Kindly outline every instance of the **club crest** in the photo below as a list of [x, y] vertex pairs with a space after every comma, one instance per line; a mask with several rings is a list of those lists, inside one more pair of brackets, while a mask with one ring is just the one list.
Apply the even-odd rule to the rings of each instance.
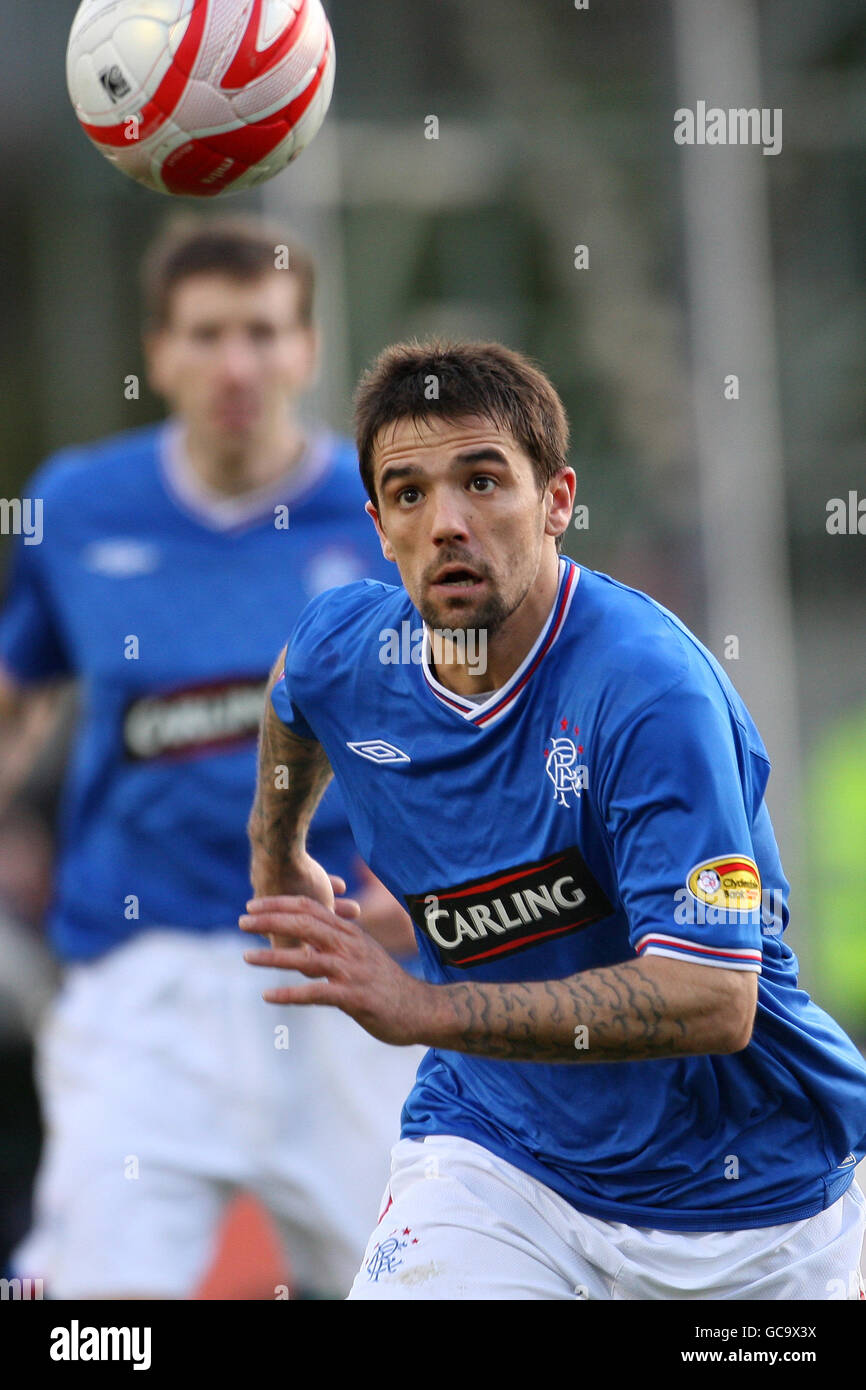
[[[561, 734], [552, 738], [544, 751], [546, 773], [553, 783], [553, 792], [556, 804], [567, 807], [574, 804], [568, 797], [580, 798], [582, 791], [588, 787], [588, 768], [580, 760], [579, 755], [583, 753], [583, 745], [575, 743], [571, 737]], [[561, 720], [562, 728], [568, 728], [568, 720]], [[574, 732], [579, 734], [579, 729], [575, 725]]]

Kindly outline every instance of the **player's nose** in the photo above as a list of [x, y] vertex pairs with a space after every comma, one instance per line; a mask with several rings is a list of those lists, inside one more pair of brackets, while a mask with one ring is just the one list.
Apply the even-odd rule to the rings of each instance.
[[228, 336], [220, 344], [219, 367], [221, 376], [229, 383], [244, 383], [255, 379], [258, 369], [258, 359], [252, 346], [242, 337]]
[[456, 495], [450, 488], [434, 490], [430, 500], [432, 504], [430, 510], [431, 538], [438, 544], [456, 539], [467, 540], [469, 532], [462, 493]]

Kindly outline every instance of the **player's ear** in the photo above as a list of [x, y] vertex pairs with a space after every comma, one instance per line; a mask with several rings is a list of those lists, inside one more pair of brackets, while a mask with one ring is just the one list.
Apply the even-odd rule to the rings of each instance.
[[380, 542], [384, 558], [392, 562], [396, 563], [394, 552], [382, 528], [377, 509], [373, 503], [369, 501], [365, 504], [365, 510], [372, 519], [376, 529]]
[[564, 467], [549, 483], [546, 496], [547, 512], [545, 534], [556, 536], [562, 535], [568, 527], [574, 505], [576, 485], [576, 473], [571, 467]]
[[317, 325], [311, 324], [303, 327], [302, 332], [301, 360], [302, 364], [302, 381], [300, 387], [301, 394], [311, 390], [317, 383], [319, 378], [321, 339]]
[[142, 335], [142, 346], [147, 378], [151, 389], [160, 396], [167, 396], [171, 377], [167, 335], [159, 330], [147, 330]]
[[321, 334], [318, 325], [313, 324], [309, 329], [310, 339], [310, 385], [314, 384], [318, 381], [321, 362]]

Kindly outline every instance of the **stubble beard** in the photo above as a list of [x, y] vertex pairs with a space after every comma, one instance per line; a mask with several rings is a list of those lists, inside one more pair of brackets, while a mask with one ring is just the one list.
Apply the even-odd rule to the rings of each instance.
[[445, 617], [435, 609], [433, 603], [426, 601], [419, 608], [422, 618], [431, 631], [443, 631], [449, 629], [456, 632], [484, 632], [488, 643], [523, 601], [531, 586], [527, 584], [517, 598], [509, 602], [498, 589], [492, 592], [475, 607], [467, 607]]

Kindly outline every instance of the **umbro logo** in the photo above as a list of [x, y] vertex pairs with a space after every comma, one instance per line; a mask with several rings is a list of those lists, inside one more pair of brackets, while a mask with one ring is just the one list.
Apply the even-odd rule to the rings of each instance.
[[391, 763], [401, 763], [411, 761], [410, 756], [395, 746], [381, 739], [374, 739], [355, 742], [347, 742], [347, 747], [359, 755], [378, 764]]

